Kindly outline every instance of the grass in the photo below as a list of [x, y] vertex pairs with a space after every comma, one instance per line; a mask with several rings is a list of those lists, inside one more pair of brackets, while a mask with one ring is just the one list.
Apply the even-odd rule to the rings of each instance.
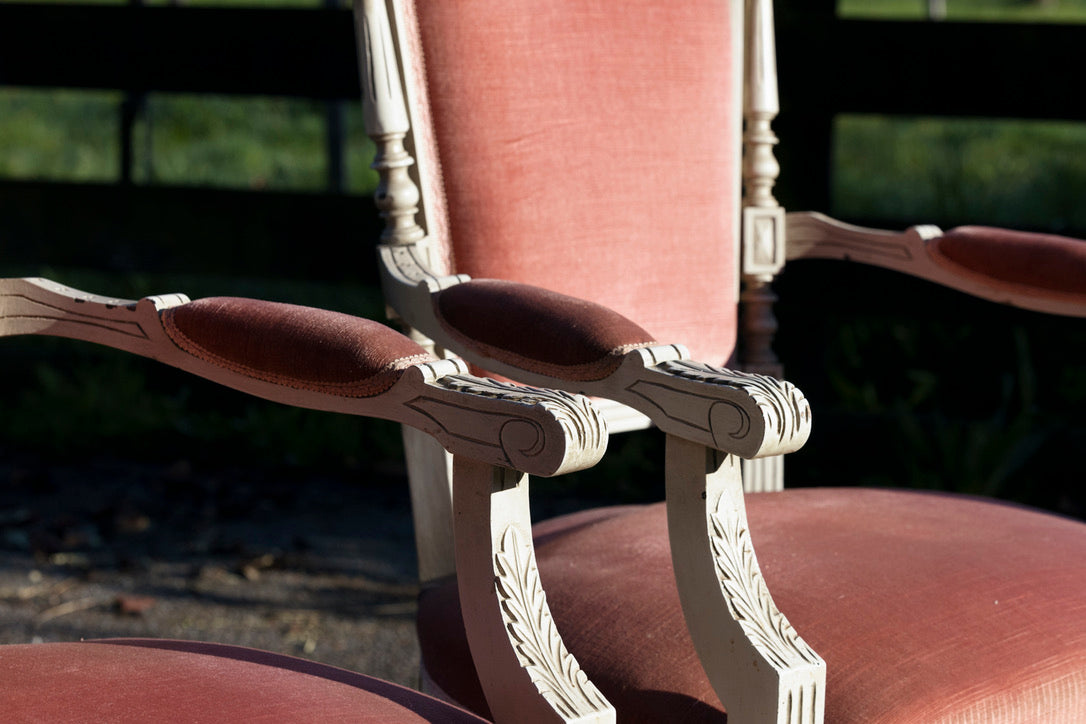
[[0, 88], [0, 176], [12, 178], [40, 178], [77, 181], [112, 181], [119, 177], [118, 159], [119, 113], [120, 93], [116, 92]]
[[[158, 94], [149, 98], [143, 122], [138, 126], [136, 180], [145, 183], [190, 184], [258, 189], [303, 190], [321, 189], [327, 180], [325, 105], [317, 102], [270, 98], [241, 98]], [[347, 164], [347, 189], [355, 193], [370, 193], [376, 184], [376, 175], [364, 160], [372, 156], [372, 143], [364, 133], [360, 108], [346, 103], [341, 105], [346, 127], [344, 154]]]
[[[957, 21], [1038, 22], [1086, 22], [1086, 0], [989, 0], [945, 0], [946, 20]], [[838, 13], [844, 17], [880, 19], [914, 20], [928, 18], [928, 0], [838, 0]]]
[[841, 217], [852, 218], [949, 220], [955, 223], [980, 223], [1052, 230], [1086, 229], [1086, 207], [1080, 201], [1086, 184], [1086, 124], [1069, 122], [943, 119], [846, 115], [837, 118], [834, 131], [833, 213]]
[[[327, 158], [325, 152], [325, 105], [318, 102], [281, 98], [151, 94], [147, 99], [141, 117], [134, 130], [134, 181], [143, 184], [197, 185], [230, 188], [302, 191], [324, 189], [327, 177]], [[117, 181], [120, 176], [120, 92], [0, 88], [0, 177], [65, 181]], [[364, 132], [359, 104], [347, 103], [342, 106], [345, 130], [344, 156], [347, 162], [347, 191], [367, 195], [376, 186], [376, 175], [367, 165], [374, 146]]]

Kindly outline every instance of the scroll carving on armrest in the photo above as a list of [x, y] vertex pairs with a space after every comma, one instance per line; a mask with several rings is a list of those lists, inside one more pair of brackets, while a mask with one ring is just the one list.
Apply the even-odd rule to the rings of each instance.
[[1036, 311], [1073, 316], [1086, 316], [1086, 242], [1065, 237], [984, 227], [961, 227], [945, 232], [934, 226], [915, 226], [903, 232], [882, 231], [845, 224], [820, 214], [804, 212], [787, 214], [788, 259], [815, 258], [852, 260], [909, 274], [979, 297]]
[[643, 411], [664, 431], [694, 442], [748, 459], [792, 452], [803, 446], [809, 436], [811, 427], [811, 410], [808, 402], [800, 390], [790, 383], [767, 376], [740, 372], [684, 359], [673, 359], [645, 366], [625, 388], [625, 402]]
[[426, 385], [417, 396], [405, 400], [405, 406], [416, 414], [414, 421], [402, 420], [432, 434], [454, 453], [456, 445], [469, 447], [474, 451], [471, 457], [535, 475], [547, 477], [590, 467], [601, 459], [606, 449], [607, 433], [603, 418], [586, 397], [561, 391], [534, 388], [461, 374], [427, 374], [439, 365], [457, 365], [462, 371], [464, 363], [455, 359], [421, 367]]

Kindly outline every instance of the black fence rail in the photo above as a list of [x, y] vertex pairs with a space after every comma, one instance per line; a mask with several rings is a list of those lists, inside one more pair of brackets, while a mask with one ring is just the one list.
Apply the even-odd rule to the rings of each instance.
[[[0, 3], [0, 86], [47, 87], [121, 90], [127, 99], [120, 109], [120, 183], [80, 184], [0, 180], [0, 257], [6, 262], [31, 256], [48, 264], [83, 258], [98, 240], [186, 268], [201, 269], [227, 249], [287, 249], [303, 243], [311, 256], [314, 242], [328, 250], [328, 259], [349, 260], [305, 269], [290, 253], [263, 254], [264, 262], [283, 273], [372, 279], [375, 272], [369, 243], [379, 226], [369, 200], [343, 193], [337, 181], [343, 167], [336, 104], [357, 101], [359, 90], [352, 16], [348, 9], [222, 8], [124, 5], [114, 6]], [[1081, 92], [1086, 26], [857, 21], [837, 18], [833, 0], [795, 0], [776, 4], [782, 111], [776, 126], [782, 142], [778, 154], [784, 168], [778, 195], [788, 208], [829, 208], [833, 118], [840, 113], [971, 116], [1086, 120], [1086, 96]], [[328, 189], [320, 193], [290, 193], [131, 185], [132, 128], [142, 97], [157, 92], [290, 96], [322, 100], [329, 104]], [[237, 253], [239, 263], [254, 264], [254, 253]]]

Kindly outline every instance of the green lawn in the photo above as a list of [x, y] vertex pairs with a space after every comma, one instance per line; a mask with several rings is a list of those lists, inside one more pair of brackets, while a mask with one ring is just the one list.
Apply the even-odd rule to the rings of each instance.
[[[965, 21], [972, 20], [1016, 22], [1086, 22], [1086, 0], [945, 0], [946, 19]], [[923, 19], [928, 17], [929, 0], [838, 0], [838, 13], [847, 17], [889, 19]]]
[[79, 181], [111, 181], [119, 177], [118, 161], [119, 113], [120, 93], [59, 90], [48, 91], [0, 87], [0, 177], [15, 178], [39, 178]]
[[1062, 122], [912, 118], [847, 115], [836, 119], [834, 134], [833, 214], [846, 218], [941, 220], [953, 223], [981, 223], [1053, 230], [1086, 229], [1086, 205], [1081, 203], [1086, 184], [1086, 124]]
[[[135, 128], [134, 177], [137, 183], [200, 185], [243, 189], [320, 190], [326, 184], [325, 106], [318, 102], [291, 99], [151, 94]], [[0, 88], [0, 177], [73, 181], [116, 181], [119, 177], [120, 92]], [[345, 103], [343, 108], [346, 131], [345, 154], [349, 191], [368, 194], [376, 184], [376, 174], [368, 166], [373, 144], [364, 133], [359, 104]]]

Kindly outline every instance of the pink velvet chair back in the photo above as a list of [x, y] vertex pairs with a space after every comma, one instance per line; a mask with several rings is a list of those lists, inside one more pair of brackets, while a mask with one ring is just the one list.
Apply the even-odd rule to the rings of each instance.
[[414, 62], [403, 68], [414, 91], [415, 153], [422, 182], [427, 230], [442, 248], [445, 271], [524, 282], [604, 304], [637, 322], [662, 342], [686, 343], [697, 360], [724, 364], [734, 351], [736, 331], [741, 111], [741, 18], [736, 0], [459, 0], [406, 3], [403, 20]]

